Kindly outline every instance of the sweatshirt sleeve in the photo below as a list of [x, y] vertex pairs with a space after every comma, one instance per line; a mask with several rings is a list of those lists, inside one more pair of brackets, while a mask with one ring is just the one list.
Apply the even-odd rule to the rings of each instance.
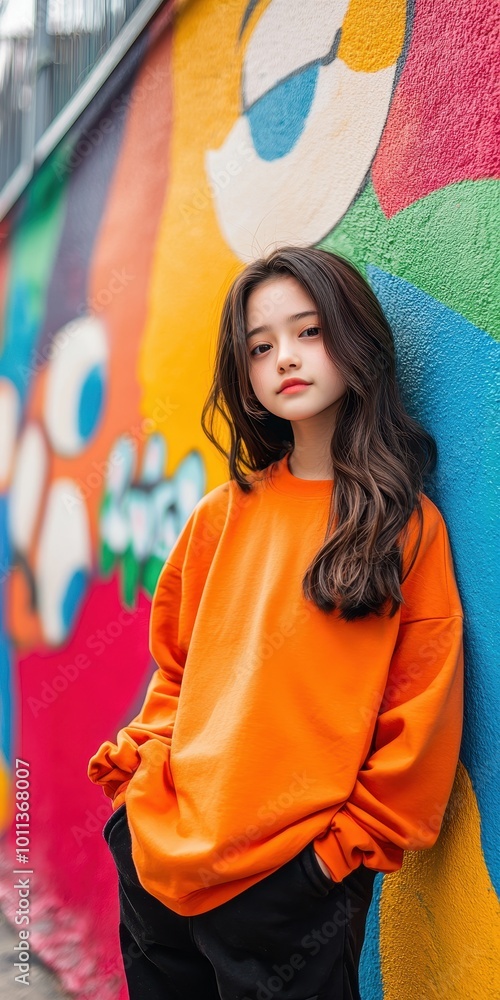
[[105, 795], [112, 799], [114, 811], [124, 802], [126, 787], [142, 759], [137, 749], [153, 736], [170, 748], [187, 651], [180, 646], [179, 629], [183, 588], [183, 570], [188, 546], [199, 546], [193, 529], [199, 519], [203, 504], [198, 503], [185, 523], [159, 575], [151, 604], [149, 624], [149, 649], [156, 664], [156, 668], [150, 680], [140, 712], [118, 732], [115, 743], [109, 740], [103, 743], [88, 763], [87, 775], [91, 781], [102, 786]]
[[455, 579], [447, 531], [439, 512], [434, 508], [436, 515], [423, 546], [424, 550], [402, 589], [405, 602], [382, 701], [378, 710], [369, 754], [360, 770], [348, 800], [339, 807], [328, 829], [315, 840], [315, 848], [337, 882], [361, 864], [383, 873], [401, 869], [404, 851], [431, 848], [437, 840], [454, 781], [462, 737], [464, 664], [463, 643], [463, 614]]

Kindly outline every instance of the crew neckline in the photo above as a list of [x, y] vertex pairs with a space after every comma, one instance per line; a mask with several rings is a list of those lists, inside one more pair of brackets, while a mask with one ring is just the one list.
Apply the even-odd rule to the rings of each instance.
[[293, 475], [290, 470], [288, 462], [289, 453], [286, 453], [283, 458], [272, 463], [269, 469], [269, 477], [268, 481], [271, 488], [280, 493], [301, 498], [310, 498], [322, 496], [330, 496], [333, 488], [333, 479], [321, 480], [314, 480], [302, 479]]

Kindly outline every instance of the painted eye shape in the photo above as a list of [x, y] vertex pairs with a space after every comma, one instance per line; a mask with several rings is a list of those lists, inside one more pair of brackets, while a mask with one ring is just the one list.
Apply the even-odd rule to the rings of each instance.
[[59, 645], [66, 640], [78, 617], [88, 585], [92, 562], [90, 530], [86, 504], [82, 493], [77, 483], [69, 478], [61, 478], [53, 481], [48, 491], [34, 568], [40, 618], [45, 638], [50, 644]]
[[247, 112], [251, 137], [256, 151], [262, 160], [272, 161], [284, 157], [293, 150], [305, 128], [315, 95], [319, 66], [315, 65], [304, 68], [288, 79], [281, 81], [259, 99]]
[[109, 349], [104, 325], [98, 317], [89, 316], [71, 322], [61, 329], [53, 340], [51, 362], [48, 370], [44, 409], [44, 421], [52, 447], [58, 454], [70, 457], [81, 453], [94, 435], [99, 425], [105, 402]]
[[48, 475], [49, 459], [46, 437], [39, 425], [29, 421], [24, 427], [18, 439], [13, 468], [8, 507], [8, 522], [10, 538], [16, 550], [27, 558], [34, 537], [38, 516], [41, 508]]
[[285, 158], [297, 148], [311, 118], [321, 67], [330, 65], [334, 61], [340, 40], [342, 25], [348, 4], [346, 0], [340, 0], [334, 4], [318, 4], [316, 0], [302, 0], [299, 12], [290, 11], [286, 0], [273, 0], [256, 24], [249, 39], [245, 56], [242, 79], [242, 107], [247, 117], [250, 135], [257, 154], [261, 160], [270, 162]]

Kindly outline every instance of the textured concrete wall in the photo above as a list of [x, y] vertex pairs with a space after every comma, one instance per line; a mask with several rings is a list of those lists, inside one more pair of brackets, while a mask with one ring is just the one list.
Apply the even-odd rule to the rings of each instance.
[[497, 631], [498, 581], [493, 529], [498, 506], [499, 278], [495, 256], [499, 198], [498, 127], [493, 96], [499, 7], [490, 0], [436, 2], [277, 0], [247, 3], [194, 0], [179, 6], [173, 27], [162, 13], [91, 107], [73, 135], [42, 170], [3, 228], [0, 250], [0, 537], [2, 548], [0, 651], [1, 740], [0, 749], [0, 901], [12, 920], [12, 770], [15, 756], [31, 762], [33, 831], [30, 860], [38, 873], [33, 895], [33, 944], [78, 996], [126, 997], [118, 951], [115, 877], [100, 831], [110, 809], [85, 777], [89, 756], [139, 710], [152, 667], [146, 647], [149, 601], [163, 560], [195, 502], [225, 478], [225, 470], [200, 429], [201, 406], [208, 388], [217, 317], [227, 281], [249, 259], [276, 242], [299, 242], [342, 252], [363, 269], [387, 312], [397, 341], [400, 378], [407, 406], [436, 436], [441, 455], [431, 494], [447, 519], [465, 615], [466, 715], [460, 765], [440, 837], [432, 851], [408, 853], [400, 873], [377, 877], [361, 964], [362, 1000], [479, 1000], [500, 995], [499, 953], [496, 749], [500, 699]]

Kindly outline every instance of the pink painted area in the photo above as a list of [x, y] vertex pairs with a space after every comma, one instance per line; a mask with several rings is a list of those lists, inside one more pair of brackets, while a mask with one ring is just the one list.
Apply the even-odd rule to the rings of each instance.
[[[65, 986], [76, 991], [79, 999], [125, 1000], [127, 996], [118, 941], [118, 907], [116, 870], [101, 830], [112, 811], [111, 802], [87, 777], [88, 761], [105, 739], [115, 739], [117, 731], [138, 711], [154, 666], [148, 647], [150, 601], [141, 594], [137, 609], [127, 614], [120, 601], [117, 577], [108, 582], [94, 582], [88, 591], [77, 630], [69, 643], [55, 653], [41, 649], [18, 660], [19, 694], [22, 716], [14, 754], [31, 764], [31, 844], [29, 868], [34, 870], [33, 882], [31, 939], [34, 950], [38, 946], [45, 962], [63, 976]], [[9, 920], [14, 921], [12, 879], [15, 855], [13, 825], [2, 840], [0, 868], [0, 900]]]
[[383, 211], [389, 217], [431, 192], [459, 181], [500, 177], [500, 124], [498, 84], [498, 49], [500, 37], [500, 9], [496, 0], [416, 0], [414, 24], [407, 59], [394, 96], [384, 132], [372, 168], [372, 181]]

